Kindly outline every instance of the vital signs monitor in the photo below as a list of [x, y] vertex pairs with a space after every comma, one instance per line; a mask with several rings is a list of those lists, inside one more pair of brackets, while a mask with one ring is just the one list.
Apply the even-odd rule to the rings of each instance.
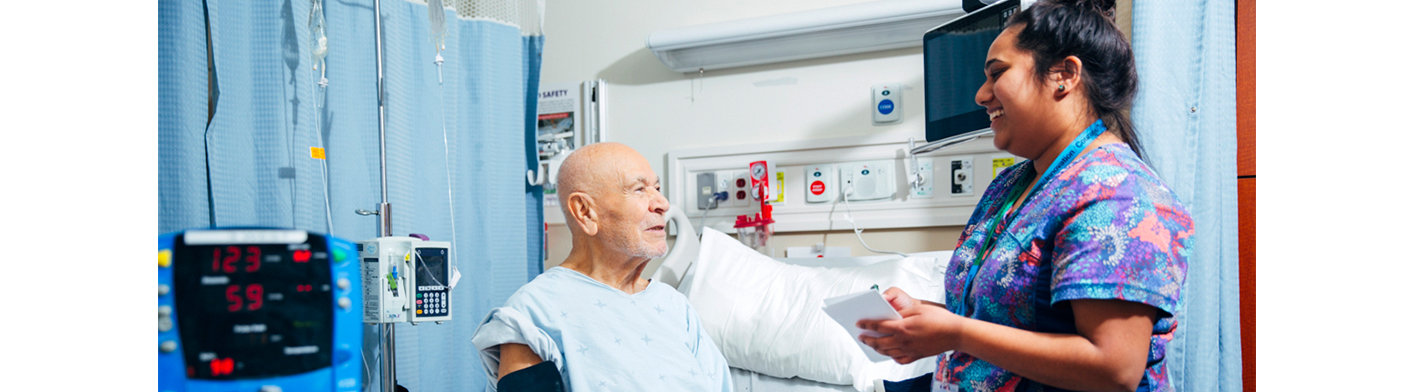
[[270, 229], [187, 230], [158, 236], [159, 391], [241, 391], [246, 392], [359, 391], [362, 383], [362, 342], [361, 281], [357, 253], [352, 243], [334, 237], [298, 230]]

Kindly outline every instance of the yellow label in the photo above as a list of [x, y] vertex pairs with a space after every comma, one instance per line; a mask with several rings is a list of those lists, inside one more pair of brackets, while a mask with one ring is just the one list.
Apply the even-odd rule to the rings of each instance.
[[777, 193], [778, 191], [777, 197], [771, 202], [775, 203], [779, 203], [784, 202], [785, 188], [785, 171], [776, 171], [776, 178], [778, 182]]
[[996, 177], [1002, 170], [1014, 165], [1016, 161], [1014, 157], [1007, 157], [1003, 158], [996, 158], [992, 160], [992, 166], [993, 176]]
[[172, 251], [168, 249], [164, 249], [159, 251], [158, 256], [158, 266], [165, 268], [170, 267], [172, 258]]
[[325, 155], [324, 148], [316, 147], [310, 147], [310, 154], [313, 159], [325, 159]]

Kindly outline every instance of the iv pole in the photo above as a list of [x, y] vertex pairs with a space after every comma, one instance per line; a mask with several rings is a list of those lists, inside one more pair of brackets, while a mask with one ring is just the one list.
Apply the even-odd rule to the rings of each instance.
[[[388, 201], [386, 155], [386, 129], [384, 76], [383, 71], [384, 59], [383, 54], [380, 0], [374, 0], [374, 8], [377, 78], [377, 96], [380, 162], [381, 200], [377, 213], [380, 219], [379, 237], [387, 237], [392, 235], [392, 229], [391, 206]], [[396, 369], [395, 352], [395, 329], [393, 323], [382, 323], [380, 326], [383, 337], [380, 347], [381, 357], [381, 392], [395, 392], [397, 387], [395, 379]], [[357, 212], [365, 215], [371, 212], [362, 210]]]

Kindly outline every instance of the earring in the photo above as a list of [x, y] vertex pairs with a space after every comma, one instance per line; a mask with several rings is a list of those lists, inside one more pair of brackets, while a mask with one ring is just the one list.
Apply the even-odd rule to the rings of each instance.
[[1057, 90], [1059, 91], [1057, 92], [1064, 92], [1065, 90], [1065, 85], [1059, 85]]

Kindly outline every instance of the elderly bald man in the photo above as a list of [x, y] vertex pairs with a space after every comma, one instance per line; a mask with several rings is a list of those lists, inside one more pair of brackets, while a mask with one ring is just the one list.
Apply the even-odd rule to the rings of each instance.
[[479, 350], [491, 386], [498, 390], [732, 391], [731, 378], [725, 359], [701, 327], [700, 320], [685, 297], [669, 285], [639, 278], [650, 259], [666, 255], [665, 213], [670, 204], [662, 195], [659, 178], [642, 155], [624, 144], [599, 143], [579, 148], [566, 159], [558, 174], [559, 201], [572, 237], [573, 250], [564, 263], [548, 270], [513, 294], [503, 307], [492, 310], [471, 339]]

